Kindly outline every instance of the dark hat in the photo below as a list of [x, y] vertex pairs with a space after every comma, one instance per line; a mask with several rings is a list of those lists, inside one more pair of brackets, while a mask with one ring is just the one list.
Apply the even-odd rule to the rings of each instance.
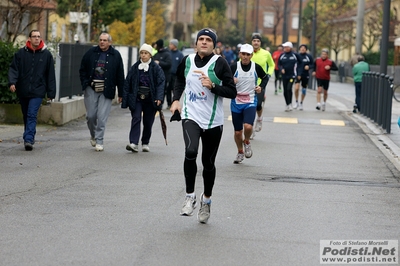
[[161, 39], [160, 39], [156, 41], [157, 49], [160, 49], [164, 47], [164, 41]]
[[217, 38], [217, 37], [216, 33], [209, 29], [205, 28], [205, 29], [200, 30], [197, 35], [196, 42], [197, 45], [197, 42], [200, 36], [204, 35], [209, 36], [213, 41], [214, 47], [215, 49]]
[[262, 41], [262, 38], [260, 33], [253, 33], [252, 36], [252, 40], [255, 39], [260, 39], [258, 40]]
[[302, 47], [304, 47], [307, 51], [308, 49], [307, 45], [303, 44], [302, 43], [299, 47], [299, 49]]

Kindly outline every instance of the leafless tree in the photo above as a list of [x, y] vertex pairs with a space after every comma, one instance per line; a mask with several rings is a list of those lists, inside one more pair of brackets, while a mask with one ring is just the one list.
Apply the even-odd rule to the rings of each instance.
[[278, 28], [282, 21], [284, 16], [283, 7], [281, 3], [279, 2], [274, 2], [274, 4], [272, 6], [273, 12], [274, 10], [275, 18], [272, 32], [273, 34], [273, 42], [276, 46], [277, 40], [277, 36], [281, 34], [279, 33], [278, 35]]
[[42, 20], [45, 7], [47, 1], [43, 0], [0, 0], [1, 15], [0, 20], [1, 25], [0, 34], [0, 38], [4, 40], [4, 41], [15, 42], [18, 36], [22, 34], [33, 25], [40, 22]]

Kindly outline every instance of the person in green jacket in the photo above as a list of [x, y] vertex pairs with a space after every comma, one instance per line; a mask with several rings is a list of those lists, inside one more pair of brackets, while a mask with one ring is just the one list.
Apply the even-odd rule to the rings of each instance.
[[355, 86], [355, 93], [356, 97], [355, 98], [355, 102], [353, 110], [353, 113], [357, 113], [357, 109], [360, 113], [361, 107], [361, 94], [362, 78], [363, 72], [371, 70], [370, 69], [369, 65], [366, 61], [365, 63], [365, 59], [361, 54], [358, 58], [358, 63], [354, 65], [353, 69], [352, 69]]

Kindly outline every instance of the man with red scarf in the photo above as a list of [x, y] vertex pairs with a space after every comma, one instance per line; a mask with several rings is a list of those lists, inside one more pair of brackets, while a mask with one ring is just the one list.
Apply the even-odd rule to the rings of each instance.
[[29, 35], [26, 46], [18, 50], [15, 54], [8, 73], [9, 87], [11, 92], [16, 92], [20, 102], [23, 115], [24, 125], [24, 133], [23, 135], [25, 150], [31, 151], [35, 142], [36, 127], [38, 111], [42, 103], [42, 99], [46, 97], [50, 100], [55, 99], [56, 89], [55, 70], [53, 56], [49, 51], [41, 38], [41, 33], [37, 30], [32, 30]]

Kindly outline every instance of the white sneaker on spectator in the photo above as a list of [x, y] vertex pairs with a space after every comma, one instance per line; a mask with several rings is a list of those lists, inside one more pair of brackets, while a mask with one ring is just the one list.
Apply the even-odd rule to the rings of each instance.
[[93, 136], [90, 140], [90, 142], [93, 148], [94, 147], [96, 146], [96, 141], [94, 137]]
[[326, 105], [327, 104], [323, 103], [322, 104], [321, 110], [324, 111], [325, 111]]
[[134, 152], [138, 152], [138, 145], [131, 143], [126, 146], [126, 150]]
[[150, 146], [146, 144], [142, 144], [142, 151], [145, 152], [149, 152], [150, 151], [149, 147]]
[[103, 151], [104, 150], [104, 146], [101, 144], [96, 144], [95, 146], [95, 150], [98, 151]]
[[303, 104], [301, 102], [299, 105], [299, 110], [303, 110]]
[[293, 104], [293, 109], [297, 109], [298, 105], [298, 102], [297, 102]]

